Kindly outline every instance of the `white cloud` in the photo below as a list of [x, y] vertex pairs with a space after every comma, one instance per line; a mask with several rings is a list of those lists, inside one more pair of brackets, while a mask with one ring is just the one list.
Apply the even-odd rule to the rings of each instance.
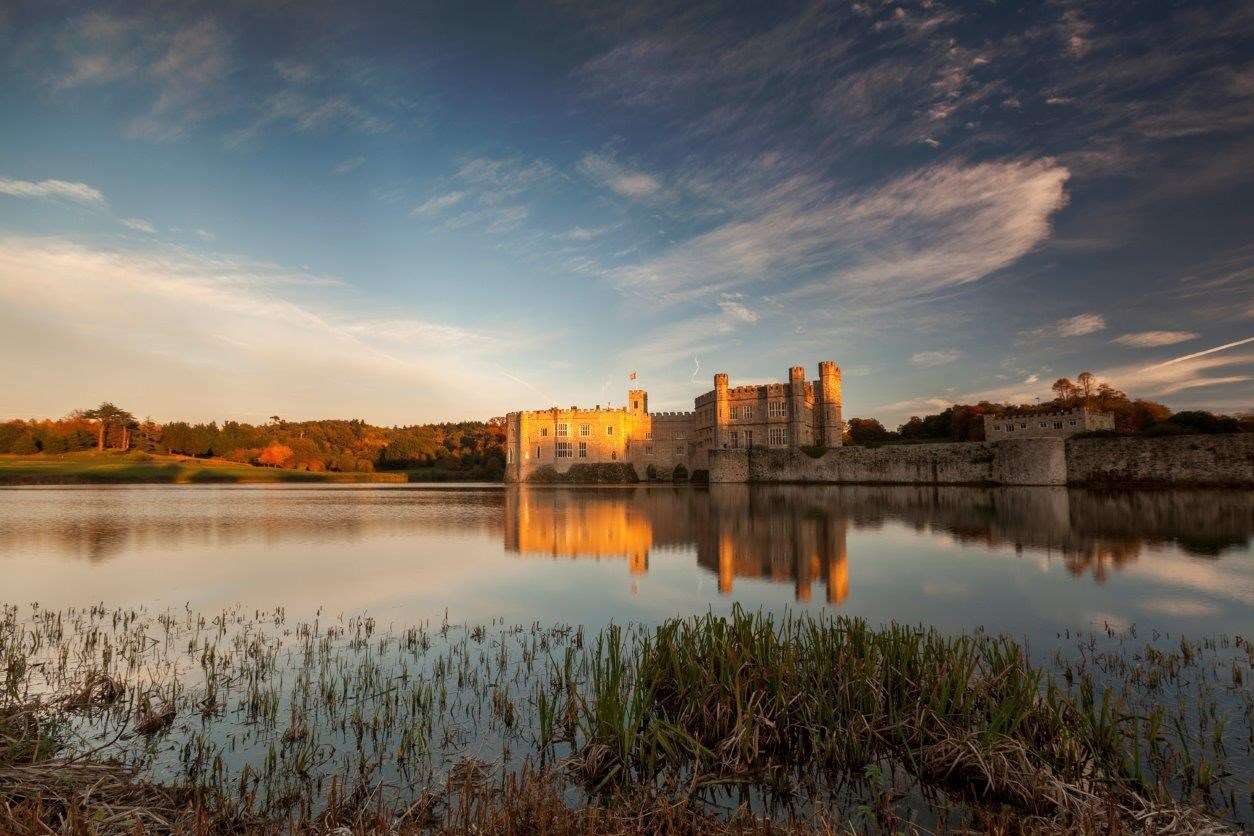
[[936, 350], [915, 353], [910, 358], [910, 363], [919, 368], [931, 368], [952, 363], [961, 358], [963, 353], [957, 350]]
[[836, 192], [826, 180], [795, 176], [743, 202], [744, 216], [684, 242], [650, 260], [610, 271], [607, 277], [625, 291], [639, 293], [664, 302], [677, 302], [748, 287], [783, 293], [780, 299], [799, 304], [822, 302], [882, 302], [975, 281], [1018, 260], [1049, 236], [1051, 216], [1066, 203], [1067, 170], [1046, 159], [972, 165], [940, 164], [899, 178], [882, 187], [852, 194]]
[[[374, 413], [374, 418], [396, 423], [487, 412], [499, 408], [481, 385], [491, 366], [469, 355], [492, 351], [502, 342], [460, 324], [401, 319], [375, 320], [321, 287], [337, 281], [267, 263], [224, 256], [205, 256], [182, 248], [104, 249], [57, 238], [0, 238], [0, 330], [10, 337], [0, 357], [0, 378], [26, 381], [5, 393], [13, 403], [46, 404], [45, 411], [68, 410], [78, 404], [111, 396], [146, 412], [198, 419], [278, 408], [313, 416]], [[42, 365], [64, 369], [53, 391], [17, 370]], [[157, 394], [143, 382], [154, 378], [168, 381]], [[420, 393], [447, 392], [433, 402]], [[72, 362], [89, 351], [91, 364]]]
[[426, 215], [434, 215], [463, 201], [466, 196], [464, 191], [455, 191], [432, 197], [414, 208], [410, 211], [411, 216]]
[[363, 156], [356, 156], [344, 160], [333, 167], [332, 173], [336, 175], [343, 175], [352, 172], [364, 164], [366, 158]]
[[557, 236], [559, 238], [563, 240], [576, 241], [580, 242], [592, 240], [604, 234], [608, 229], [608, 227], [592, 228], [581, 227], [577, 226]]
[[650, 197], [658, 194], [662, 188], [661, 182], [654, 176], [645, 172], [627, 168], [608, 156], [599, 154], [587, 153], [581, 160], [578, 167], [581, 172], [590, 179], [624, 197], [635, 199]]
[[725, 317], [730, 321], [748, 324], [757, 323], [761, 314], [749, 308], [737, 298], [723, 298], [718, 304]]
[[1098, 332], [1106, 328], [1106, 321], [1102, 315], [1093, 313], [1086, 313], [1059, 320], [1052, 329], [1060, 337], [1075, 337]]
[[125, 226], [136, 231], [148, 234], [155, 234], [156, 230], [154, 226], [151, 222], [141, 218], [125, 218], [120, 221]]
[[1133, 347], [1154, 347], [1167, 346], [1198, 338], [1198, 333], [1182, 331], [1147, 331], [1143, 332], [1125, 334], [1113, 339], [1112, 343]]
[[0, 178], [0, 194], [35, 199], [58, 199], [67, 200], [91, 206], [102, 207], [106, 205], [106, 201], [102, 193], [97, 189], [84, 183], [53, 179], [37, 181], [29, 181], [4, 178]]

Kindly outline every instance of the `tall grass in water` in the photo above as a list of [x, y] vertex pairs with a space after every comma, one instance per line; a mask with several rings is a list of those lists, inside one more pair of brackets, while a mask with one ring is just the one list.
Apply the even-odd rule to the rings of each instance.
[[380, 625], [366, 616], [291, 623], [284, 612], [163, 613], [97, 608], [59, 612], [7, 608], [0, 615], [0, 832], [19, 831], [12, 810], [54, 831], [96, 815], [97, 832], [193, 830], [205, 821], [220, 829], [379, 824], [383, 829], [512, 826], [575, 832], [766, 827], [761, 815], [853, 826], [906, 827], [912, 819], [1028, 829], [1222, 830], [1216, 816], [1249, 817], [1248, 800], [1235, 795], [1249, 779], [1251, 735], [1250, 646], [1241, 639], [1139, 641], [1135, 634], [1063, 636], [1056, 657], [1034, 666], [1017, 642], [984, 634], [947, 636], [933, 630], [834, 617], [775, 618], [744, 612], [606, 628], [590, 638], [566, 625]]

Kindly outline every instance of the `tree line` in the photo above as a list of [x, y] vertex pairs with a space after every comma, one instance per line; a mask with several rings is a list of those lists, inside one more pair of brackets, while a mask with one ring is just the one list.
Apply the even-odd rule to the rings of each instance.
[[200, 423], [178, 421], [160, 424], [150, 419], [140, 420], [114, 404], [105, 403], [95, 408], [78, 411], [62, 419], [0, 421], [0, 453], [24, 454], [69, 452], [94, 449], [223, 458], [237, 462], [310, 471], [357, 471], [426, 469], [437, 475], [466, 478], [499, 478], [503, 473], [505, 426], [501, 420], [380, 427], [358, 420], [287, 421], [276, 415], [262, 425], [232, 421]]
[[1163, 404], [1145, 399], [1133, 399], [1106, 383], [1098, 381], [1093, 372], [1080, 372], [1074, 381], [1066, 377], [1060, 378], [1050, 385], [1055, 397], [1049, 401], [1031, 404], [1014, 404], [983, 401], [973, 404], [956, 404], [934, 414], [912, 417], [892, 432], [874, 418], [851, 418], [846, 423], [845, 441], [854, 444], [877, 444], [984, 440], [984, 416], [1020, 415], [1062, 411], [1080, 407], [1113, 414], [1116, 435], [1162, 435], [1196, 433], [1254, 432], [1254, 415], [1228, 416], [1201, 410], [1175, 411]]

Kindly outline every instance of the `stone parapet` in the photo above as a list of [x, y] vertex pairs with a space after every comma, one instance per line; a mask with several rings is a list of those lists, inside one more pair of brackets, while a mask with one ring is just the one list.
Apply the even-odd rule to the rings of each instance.
[[1254, 433], [1155, 438], [1093, 438], [1089, 439], [1029, 438], [984, 442], [887, 446], [876, 448], [846, 447], [830, 449], [815, 458], [801, 450], [756, 448], [748, 450], [710, 450], [709, 471], [711, 483], [986, 484], [1019, 486], [1081, 484], [1121, 486], [1215, 486], [1254, 487]]

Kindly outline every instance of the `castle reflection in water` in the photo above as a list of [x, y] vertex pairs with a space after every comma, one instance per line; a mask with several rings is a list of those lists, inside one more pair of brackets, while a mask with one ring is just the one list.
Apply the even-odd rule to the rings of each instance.
[[730, 593], [737, 577], [794, 582], [798, 600], [809, 600], [814, 582], [824, 583], [828, 602], [839, 603], [848, 595], [847, 516], [825, 513], [809, 513], [801, 503], [754, 502], [747, 486], [717, 486], [708, 492], [637, 489], [578, 491], [521, 488], [507, 493], [505, 504], [505, 550], [521, 554], [574, 558], [624, 558], [631, 574], [647, 573], [651, 551], [695, 546], [698, 564], [717, 574], [720, 593]]
[[934, 571], [927, 555], [952, 546], [1062, 565], [1072, 575], [1101, 583], [1124, 566], [1148, 564], [1147, 553], [1180, 552], [1196, 560], [1175, 561], [1167, 572], [1181, 576], [1234, 551], [1218, 584], [1244, 600], [1250, 592], [1244, 573], [1254, 531], [1254, 491], [1157, 491], [1103, 492], [1058, 488], [863, 486], [649, 486], [582, 488], [525, 485], [252, 489], [57, 489], [5, 492], [0, 503], [0, 560], [60, 557], [94, 564], [146, 555], [168, 567], [179, 552], [242, 568], [265, 562], [282, 551], [335, 550], [368, 563], [381, 553], [449, 555], [468, 548], [481, 557], [622, 560], [629, 577], [648, 573], [651, 560], [667, 554], [717, 579], [717, 588], [726, 595], [745, 579], [793, 584], [796, 599], [839, 604], [858, 591], [859, 571], [871, 573], [875, 554], [914, 554], [917, 560], [900, 564], [907, 586]]
[[1053, 488], [808, 487], [721, 485], [702, 490], [660, 488], [578, 489], [523, 487], [505, 493], [504, 540], [508, 553], [557, 558], [623, 559], [632, 575], [647, 573], [651, 552], [695, 547], [698, 565], [717, 575], [719, 592], [730, 594], [738, 577], [793, 583], [797, 600], [811, 601], [814, 584], [821, 583], [828, 603], [843, 603], [850, 591], [847, 535], [851, 529], [878, 529], [891, 522], [904, 523], [916, 531], [944, 534], [961, 543], [1060, 557], [1071, 575], [1090, 573], [1099, 584], [1110, 572], [1136, 559], [1144, 547], [1170, 543], [1195, 556], [1214, 557], [1231, 548], [1247, 548], [1254, 528], [1254, 494], [1247, 492], [1150, 492], [1102, 493]]

